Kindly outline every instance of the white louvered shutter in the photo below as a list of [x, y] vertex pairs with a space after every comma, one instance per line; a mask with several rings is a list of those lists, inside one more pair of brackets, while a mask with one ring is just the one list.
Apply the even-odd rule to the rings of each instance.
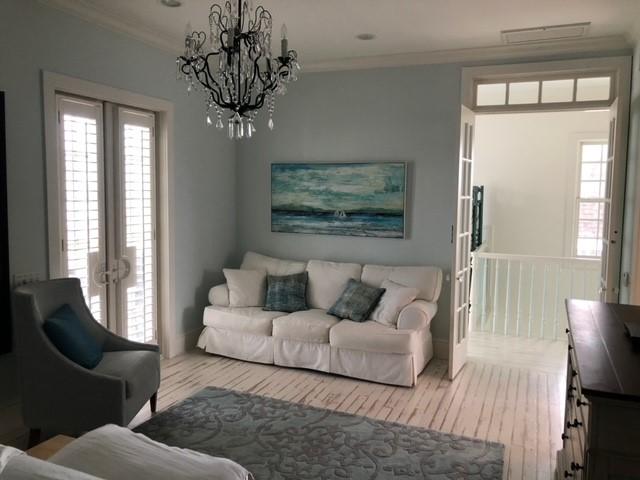
[[120, 263], [124, 265], [125, 273], [120, 283], [120, 296], [126, 335], [129, 339], [141, 342], [150, 342], [156, 340], [156, 276], [155, 201], [155, 177], [154, 132], [155, 118], [153, 114], [120, 108], [118, 113], [120, 137], [120, 192], [119, 196], [121, 259]]
[[106, 325], [106, 295], [103, 272], [105, 266], [104, 219], [102, 103], [58, 96], [59, 127], [59, 165], [61, 205], [60, 225], [62, 258], [61, 273], [65, 276], [79, 278], [85, 298], [95, 319]]

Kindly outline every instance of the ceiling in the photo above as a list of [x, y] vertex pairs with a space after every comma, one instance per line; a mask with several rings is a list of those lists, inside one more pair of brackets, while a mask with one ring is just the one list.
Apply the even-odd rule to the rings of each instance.
[[[640, 0], [253, 0], [257, 4], [261, 4], [272, 13], [274, 20], [274, 38], [278, 38], [281, 23], [286, 22], [289, 34], [290, 46], [298, 51], [304, 66], [357, 58], [429, 53], [465, 49], [498, 48], [502, 45], [501, 30], [583, 22], [592, 22], [586, 42], [615, 38], [620, 42], [637, 30], [633, 22], [640, 18]], [[182, 46], [186, 22], [190, 21], [195, 29], [208, 29], [209, 0], [182, 0], [182, 7], [167, 8], [155, 0], [40, 0], [45, 3], [70, 11], [87, 19], [133, 35], [163, 48], [177, 52]], [[373, 33], [377, 38], [369, 41], [357, 40], [355, 36], [361, 33]]]

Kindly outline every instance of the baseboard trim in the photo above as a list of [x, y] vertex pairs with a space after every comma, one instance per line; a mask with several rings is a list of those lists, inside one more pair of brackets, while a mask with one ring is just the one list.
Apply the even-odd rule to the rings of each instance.
[[202, 329], [198, 328], [182, 334], [179, 334], [174, 337], [170, 343], [169, 350], [167, 353], [166, 358], [171, 358], [196, 348], [196, 344]]
[[434, 357], [436, 358], [445, 360], [449, 358], [449, 341], [442, 339], [433, 339]]

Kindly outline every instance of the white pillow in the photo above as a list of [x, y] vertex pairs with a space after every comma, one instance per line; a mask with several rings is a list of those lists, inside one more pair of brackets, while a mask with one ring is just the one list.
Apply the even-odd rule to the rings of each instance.
[[420, 291], [418, 288], [408, 287], [398, 284], [389, 280], [384, 280], [380, 287], [385, 288], [385, 292], [382, 296], [377, 306], [371, 314], [370, 319], [385, 325], [395, 327], [400, 313], [403, 308], [415, 300]]
[[265, 305], [266, 287], [266, 271], [260, 270], [223, 269], [229, 292], [229, 305], [232, 307], [261, 307]]

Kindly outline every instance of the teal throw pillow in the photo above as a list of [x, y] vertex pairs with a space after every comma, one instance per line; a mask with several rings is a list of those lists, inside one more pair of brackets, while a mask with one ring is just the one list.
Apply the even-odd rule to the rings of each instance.
[[362, 322], [368, 319], [372, 311], [374, 310], [385, 290], [384, 288], [379, 288], [367, 285], [356, 280], [350, 279], [345, 289], [339, 298], [329, 310], [328, 314], [335, 316], [342, 319], [349, 319], [358, 322]]
[[267, 290], [264, 311], [277, 311], [290, 313], [304, 310], [308, 310], [306, 299], [306, 293], [308, 278], [307, 272], [282, 276], [267, 276]]
[[43, 327], [45, 333], [49, 339], [62, 354], [75, 363], [89, 369], [93, 369], [102, 360], [103, 354], [101, 346], [92, 336], [73, 310], [69, 305], [64, 305], [55, 312], [44, 322]]

